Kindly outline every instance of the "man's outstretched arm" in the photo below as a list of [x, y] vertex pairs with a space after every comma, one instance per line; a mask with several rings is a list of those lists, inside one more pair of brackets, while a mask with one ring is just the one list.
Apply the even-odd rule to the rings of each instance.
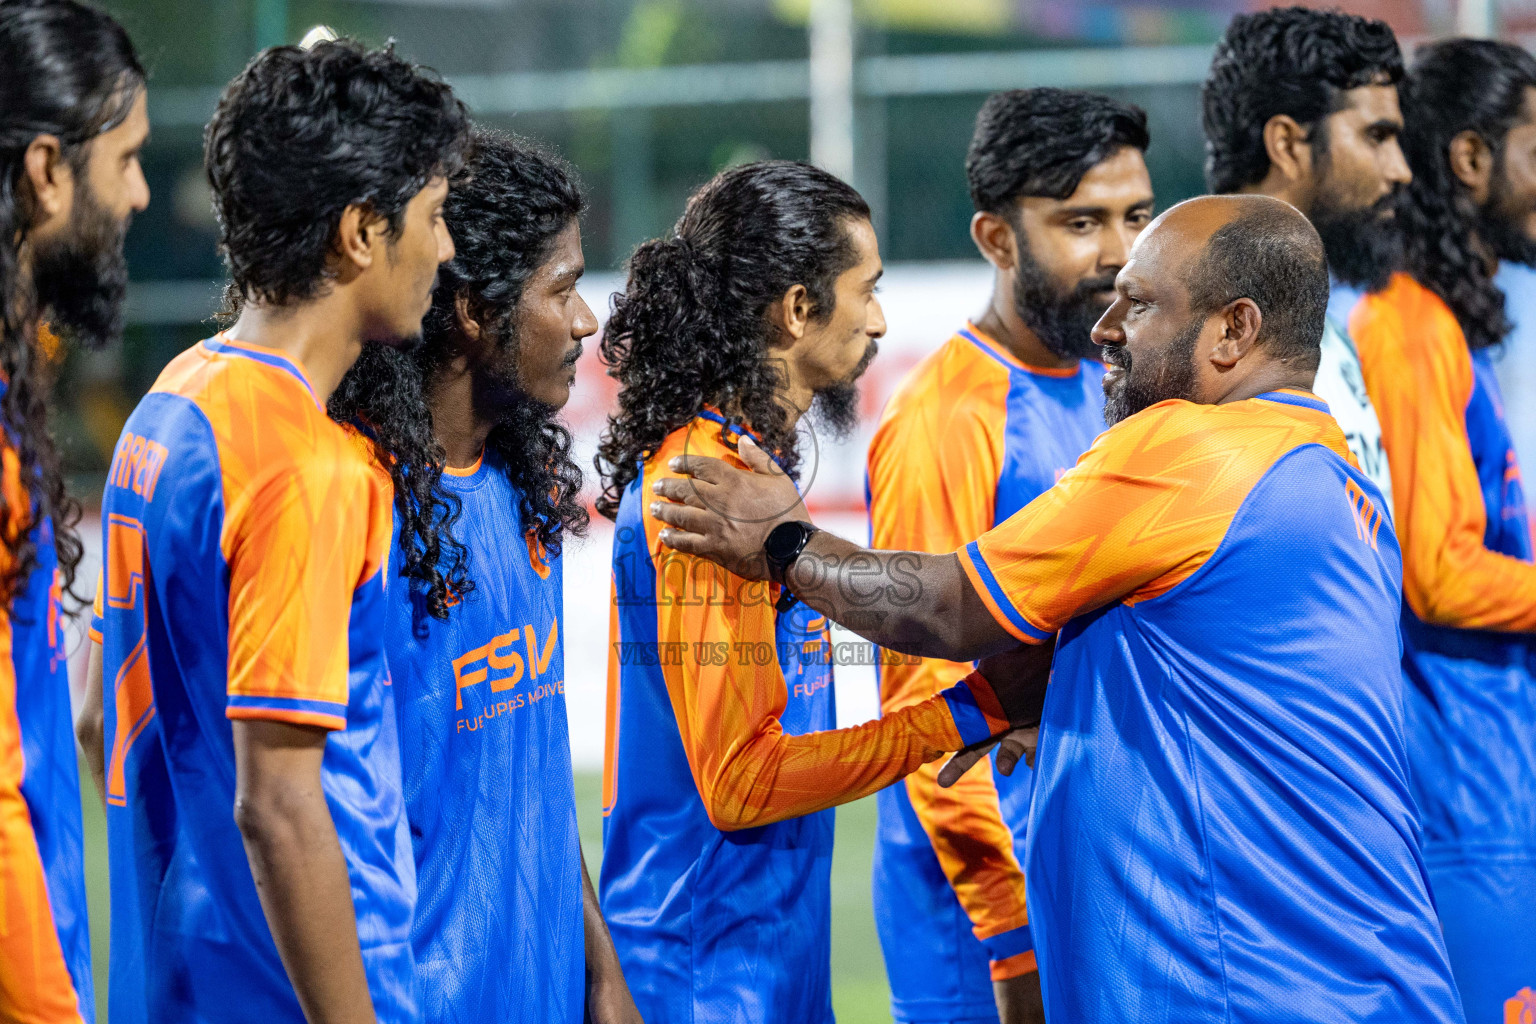
[[[999, 624], [965, 572], [958, 555], [869, 550], [825, 532], [815, 534], [792, 567], [784, 583], [799, 600], [878, 645], [903, 653], [963, 662], [1015, 648], [1020, 641]], [[666, 477], [655, 484], [659, 500], [651, 511], [667, 527], [660, 539], [674, 550], [703, 557], [751, 580], [769, 578], [761, 548], [769, 532], [780, 523], [810, 520], [794, 485], [749, 438], [742, 439], [739, 454], [754, 472], [746, 474], [712, 458], [680, 455], [671, 466], [689, 477]]]

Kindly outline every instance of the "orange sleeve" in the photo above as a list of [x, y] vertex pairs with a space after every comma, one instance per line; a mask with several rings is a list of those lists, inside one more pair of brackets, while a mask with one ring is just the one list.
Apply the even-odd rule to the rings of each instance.
[[1403, 552], [1405, 601], [1422, 620], [1444, 626], [1516, 632], [1536, 630], [1536, 566], [1484, 547], [1487, 514], [1465, 424], [1465, 414], [1473, 389], [1473, 369], [1464, 336], [1451, 311], [1431, 292], [1404, 275], [1397, 275], [1387, 290], [1364, 298], [1350, 317], [1350, 332], [1358, 347], [1366, 386], [1379, 418], [1393, 485], [1394, 524]]
[[1150, 407], [1101, 434], [1092, 447], [1048, 492], [957, 552], [970, 581], [1000, 625], [1023, 642], [1041, 642], [1078, 615], [1118, 602], [1130, 604], [1160, 596], [1194, 573], [1215, 552], [1251, 487], [1285, 453], [1303, 443], [1326, 441], [1344, 456], [1343, 437], [1327, 413], [1287, 411], [1288, 407], [1255, 400], [1214, 407], [1173, 400]]
[[[21, 790], [25, 767], [21, 729], [17, 711], [17, 680], [14, 667], [11, 624], [7, 615], [0, 611], [0, 1020], [42, 1024], [78, 1024], [81, 1020], [76, 995], [53, 920], [45, 874], [30, 811]], [[13, 450], [6, 448], [1, 458], [8, 509], [27, 508], [25, 495], [19, 487], [18, 464]], [[10, 552], [0, 548], [0, 573], [9, 565]]]
[[[749, 653], [775, 647], [777, 587], [745, 580], [703, 560], [662, 547], [656, 537], [661, 525], [646, 512], [645, 527], [657, 578], [657, 636], [668, 693], [695, 784], [711, 822], [723, 831], [756, 827], [822, 810], [875, 792], [943, 754], [1008, 728], [999, 704], [985, 684], [962, 683], [945, 696], [939, 696], [858, 727], [796, 735], [785, 734], [779, 719], [787, 704], [786, 683], [775, 656], [762, 666]], [[955, 711], [957, 690], [973, 716], [981, 709], [986, 727], [966, 729]]]
[[351, 443], [322, 438], [321, 449], [268, 466], [243, 495], [234, 498], [221, 541], [229, 569], [229, 658], [227, 715], [231, 718], [260, 718], [338, 729], [345, 728], [349, 670], [349, 623], [355, 590], [381, 569], [388, 552], [390, 505], [378, 476]]
[[[950, 551], [983, 534], [993, 525], [996, 485], [1001, 469], [1008, 378], [1005, 373], [982, 373], [946, 383], [946, 396], [922, 395], [920, 400], [892, 407], [873, 439], [868, 459], [872, 548], [939, 552]], [[1024, 876], [1013, 847], [1013, 833], [1002, 816], [991, 760], [985, 758], [948, 790], [938, 785], [938, 762], [923, 765], [905, 779], [909, 801], [930, 840], [941, 868], [982, 942], [1028, 926]], [[969, 674], [971, 664], [934, 659], [895, 659], [881, 667], [882, 713], [890, 714], [922, 703]], [[1034, 966], [1013, 956], [993, 959], [993, 979], [1000, 980], [1025, 973]]]

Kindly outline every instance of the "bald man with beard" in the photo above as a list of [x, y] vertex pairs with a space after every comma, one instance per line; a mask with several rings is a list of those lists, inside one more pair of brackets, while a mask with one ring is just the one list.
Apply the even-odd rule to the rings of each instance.
[[[1401, 557], [1381, 493], [1357, 465], [1326, 405], [1311, 392], [1328, 298], [1327, 264], [1316, 230], [1290, 205], [1261, 195], [1198, 198], [1168, 210], [1143, 232], [1116, 280], [1116, 299], [1092, 333], [1105, 355], [1108, 429], [1055, 486], [1002, 524], [949, 555], [866, 550], [814, 529], [787, 479], [744, 443], [745, 471], [686, 455], [655, 486], [663, 544], [784, 582], [807, 605], [882, 645], [921, 656], [966, 660], [1057, 644], [1043, 707], [1025, 870], [1047, 1018], [1066, 1021], [1263, 1022], [1463, 1021], [1427, 886], [1417, 816], [1409, 788], [1402, 683], [1398, 666]], [[1003, 771], [1020, 755], [1017, 735], [998, 756]]]

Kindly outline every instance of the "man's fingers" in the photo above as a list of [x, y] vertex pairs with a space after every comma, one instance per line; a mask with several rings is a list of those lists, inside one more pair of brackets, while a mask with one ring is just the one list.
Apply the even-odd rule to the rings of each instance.
[[993, 744], [987, 743], [956, 753], [941, 769], [937, 778], [941, 787], [948, 788], [954, 785], [971, 768], [987, 756]]
[[769, 455], [749, 436], [743, 435], [738, 444], [738, 455], [753, 472], [760, 473], [778, 474], [782, 472]]
[[661, 522], [676, 528], [670, 532], [686, 531], [691, 534], [702, 535], [708, 533], [708, 528], [715, 518], [711, 513], [688, 505], [658, 501], [651, 504], [652, 515]]
[[1038, 744], [1039, 732], [1038, 726], [1015, 729], [1008, 734], [1000, 741], [997, 762], [998, 770], [1005, 775], [1011, 775], [1022, 758], [1032, 769]]
[[665, 477], [653, 483], [653, 492], [657, 495], [701, 509], [705, 509], [709, 506], [702, 497], [701, 489], [712, 486], [697, 479], [678, 477]]
[[696, 455], [682, 455], [674, 458], [668, 463], [669, 467], [677, 473], [711, 483], [720, 483], [730, 475], [739, 471], [728, 465], [718, 458]]
[[710, 544], [709, 539], [698, 534], [670, 528], [660, 530], [659, 539], [663, 545], [679, 553], [703, 556], [707, 556]]

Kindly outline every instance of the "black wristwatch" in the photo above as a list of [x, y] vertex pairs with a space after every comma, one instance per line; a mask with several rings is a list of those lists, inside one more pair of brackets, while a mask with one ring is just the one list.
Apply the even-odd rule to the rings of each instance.
[[764, 541], [763, 550], [767, 561], [770, 577], [773, 582], [783, 584], [789, 569], [801, 554], [813, 535], [819, 531], [814, 525], [803, 521], [793, 521], [780, 524], [772, 529]]

